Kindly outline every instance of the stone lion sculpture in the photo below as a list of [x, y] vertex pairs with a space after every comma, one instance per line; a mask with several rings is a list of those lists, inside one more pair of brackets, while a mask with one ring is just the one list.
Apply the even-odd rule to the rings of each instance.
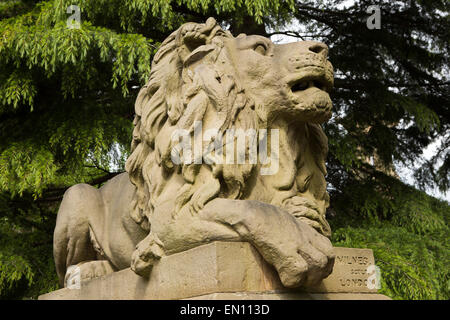
[[[234, 37], [211, 18], [204, 24], [187, 23], [171, 34], [162, 44], [154, 58], [149, 82], [140, 91], [135, 106], [135, 117], [131, 154], [126, 163], [126, 172], [115, 177], [99, 189], [83, 184], [72, 186], [65, 194], [58, 213], [54, 237], [54, 256], [61, 285], [65, 285], [72, 275], [73, 266], [78, 266], [83, 278], [90, 278], [130, 267], [140, 276], [151, 277], [151, 268], [161, 257], [186, 250], [213, 241], [248, 241], [255, 247], [266, 261], [275, 267], [284, 286], [291, 287], [314, 284], [331, 274], [334, 262], [333, 248], [328, 238], [331, 232], [324, 215], [329, 202], [325, 179], [326, 169], [327, 139], [319, 125], [330, 118], [332, 105], [328, 93], [333, 85], [333, 69], [327, 58], [327, 47], [322, 43], [306, 41], [279, 45], [262, 36], [248, 36], [244, 34]], [[279, 168], [271, 174], [260, 174], [267, 165], [260, 163], [223, 163], [213, 155], [206, 161], [174, 163], [174, 133], [181, 129], [192, 134], [200, 121], [204, 130], [215, 128], [219, 134], [231, 129], [278, 130], [277, 148], [271, 151]], [[202, 154], [213, 143], [221, 145], [221, 139], [207, 139], [203, 136]], [[192, 141], [200, 138], [192, 135]]]

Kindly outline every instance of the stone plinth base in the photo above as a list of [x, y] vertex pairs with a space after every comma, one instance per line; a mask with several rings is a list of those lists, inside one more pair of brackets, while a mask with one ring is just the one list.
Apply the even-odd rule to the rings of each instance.
[[290, 290], [283, 287], [274, 268], [264, 261], [258, 252], [247, 242], [214, 242], [187, 251], [162, 258], [153, 268], [150, 279], [146, 279], [136, 275], [133, 271], [127, 269], [87, 281], [82, 282], [79, 289], [62, 289], [39, 296], [40, 300], [69, 299], [121, 300], [126, 299], [225, 299], [234, 300], [273, 299], [277, 300], [285, 299], [390, 299], [385, 296], [377, 294], [375, 289], [369, 289], [367, 267], [374, 264], [373, 252], [369, 249], [335, 248], [336, 258], [335, 266], [332, 274], [315, 287]]
[[319, 293], [297, 292], [292, 293], [282, 292], [268, 292], [262, 293], [240, 292], [236, 292], [234, 293], [216, 293], [183, 299], [184, 300], [391, 300], [390, 298], [382, 294], [370, 293]]

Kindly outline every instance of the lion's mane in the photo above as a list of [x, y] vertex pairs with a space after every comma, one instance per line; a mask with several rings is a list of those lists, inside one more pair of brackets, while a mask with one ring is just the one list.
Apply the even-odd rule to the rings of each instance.
[[[150, 229], [149, 219], [154, 209], [156, 195], [160, 193], [172, 173], [181, 173], [185, 181], [185, 185], [176, 197], [177, 209], [186, 204], [195, 192], [194, 183], [200, 164], [182, 164], [177, 166], [172, 163], [170, 156], [172, 144], [158, 145], [158, 135], [168, 135], [175, 129], [185, 129], [193, 133], [194, 121], [202, 121], [208, 108], [214, 108], [217, 116], [214, 120], [214, 126], [219, 128], [219, 135], [234, 126], [245, 130], [257, 127], [257, 120], [252, 103], [245, 95], [234, 74], [225, 74], [223, 69], [216, 62], [219, 56], [226, 57], [222, 39], [233, 37], [229, 32], [223, 30], [211, 17], [205, 24], [189, 23], [182, 26], [171, 34], [161, 45], [153, 60], [149, 82], [139, 91], [135, 106], [135, 113], [133, 137], [131, 148], [131, 154], [126, 163], [126, 170], [137, 190], [132, 205], [131, 217], [146, 230]], [[215, 164], [214, 159], [209, 166], [213, 173], [211, 179], [216, 180], [217, 190], [211, 195], [237, 199], [242, 195], [244, 185], [254, 166], [250, 164], [228, 165]], [[196, 73], [187, 72], [186, 66], [202, 59], [203, 74], [215, 79], [203, 79]], [[162, 179], [153, 179], [155, 170], [161, 175]], [[161, 140], [168, 141], [170, 137]]]
[[[236, 74], [236, 68], [224, 49], [224, 41], [233, 37], [229, 32], [222, 29], [211, 17], [205, 24], [187, 23], [171, 34], [162, 44], [154, 58], [149, 81], [140, 91], [136, 101], [133, 137], [131, 148], [132, 152], [126, 163], [126, 169], [132, 182], [137, 189], [132, 204], [131, 216], [144, 229], [149, 231], [151, 218], [157, 198], [173, 175], [182, 175], [184, 184], [175, 196], [175, 212], [179, 210], [198, 194], [208, 194], [208, 201], [216, 197], [235, 199], [245, 198], [247, 191], [245, 187], [254, 171], [256, 164], [221, 164], [211, 158], [209, 163], [175, 165], [171, 159], [172, 144], [170, 135], [177, 129], [183, 129], [193, 134], [195, 121], [202, 121], [203, 129], [218, 128], [219, 136], [232, 127], [244, 130], [257, 129], [261, 121], [255, 111], [254, 101], [246, 94]], [[325, 161], [327, 150], [327, 139], [319, 124], [305, 123], [306, 140], [315, 162], [322, 174], [326, 176]], [[297, 166], [299, 181], [299, 192], [305, 192], [312, 171], [300, 162]], [[324, 211], [329, 201], [324, 178], [317, 196], [317, 200], [325, 201]], [[194, 184], [202, 166], [207, 166], [211, 173], [205, 182]], [[215, 141], [211, 141], [203, 146], [202, 154]], [[328, 226], [323, 212], [323, 224]]]

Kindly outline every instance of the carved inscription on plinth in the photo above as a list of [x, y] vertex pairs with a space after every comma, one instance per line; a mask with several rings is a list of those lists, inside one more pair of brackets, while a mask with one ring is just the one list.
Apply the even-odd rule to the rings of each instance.
[[376, 278], [374, 257], [371, 249], [365, 249], [343, 248], [335, 247], [335, 263], [333, 271], [331, 275], [322, 281], [320, 285], [313, 288], [308, 288], [308, 291], [321, 292], [375, 292], [377, 291], [376, 287], [378, 279]]

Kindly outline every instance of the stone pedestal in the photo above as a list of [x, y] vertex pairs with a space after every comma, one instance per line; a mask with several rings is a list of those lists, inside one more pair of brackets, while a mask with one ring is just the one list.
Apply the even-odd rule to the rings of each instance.
[[378, 299], [389, 299], [388, 297], [378, 294], [376, 289], [369, 289], [367, 267], [375, 263], [371, 249], [335, 248], [336, 260], [333, 273], [316, 287], [291, 290], [283, 287], [276, 272], [273, 267], [265, 262], [257, 251], [247, 242], [214, 242], [187, 251], [162, 258], [153, 268], [150, 279], [146, 279], [136, 275], [133, 271], [127, 269], [87, 281], [82, 282], [79, 289], [61, 289], [40, 296], [39, 300], [68, 299], [97, 299], [102, 300], [121, 299], [225, 299], [229, 300], [254, 299]]

